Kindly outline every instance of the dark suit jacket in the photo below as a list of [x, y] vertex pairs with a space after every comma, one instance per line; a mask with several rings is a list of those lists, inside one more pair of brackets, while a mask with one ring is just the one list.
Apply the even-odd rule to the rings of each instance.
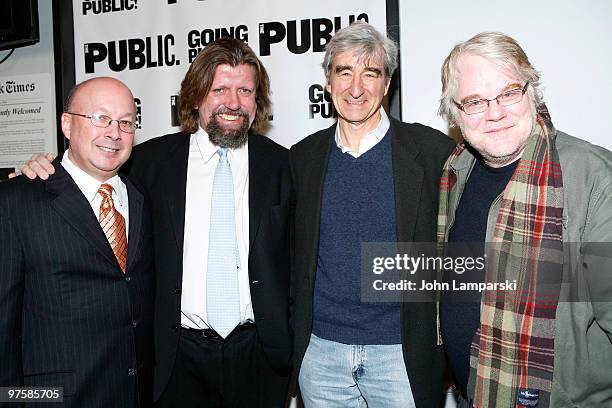
[[129, 197], [129, 238], [127, 272], [123, 273], [89, 203], [67, 172], [56, 159], [56, 172], [46, 181], [38, 179], [33, 181], [20, 177], [0, 184], [0, 386], [55, 386], [64, 388], [65, 407], [122, 407], [149, 406], [152, 394], [153, 345], [152, 340], [154, 273], [151, 260], [152, 246], [149, 217], [142, 195], [129, 180], [125, 179]]
[[[249, 168], [249, 229], [250, 241], [248, 262], [251, 297], [258, 336], [271, 367], [281, 375], [287, 375], [290, 367], [291, 343], [289, 324], [289, 216], [292, 193], [287, 150], [266, 137], [249, 134], [248, 148]], [[150, 140], [136, 147], [128, 164], [130, 175], [135, 177], [146, 190], [152, 206], [157, 280], [155, 329], [156, 350], [155, 400], [161, 395], [170, 377], [176, 356], [180, 329], [186, 185], [190, 135], [182, 133], [177, 133]]]
[[[291, 148], [290, 161], [296, 198], [295, 221], [295, 275], [292, 282], [292, 297], [295, 303], [294, 370], [291, 385], [295, 393], [299, 369], [312, 332], [314, 282], [317, 265], [322, 192], [330, 152], [335, 146], [334, 139], [336, 124], [308, 137]], [[390, 118], [393, 135], [392, 142], [392, 165], [394, 178], [397, 231], [398, 242], [435, 242], [439, 180], [443, 164], [455, 145], [450, 138], [431, 128], [418, 124], [406, 124]], [[442, 347], [437, 345], [435, 304], [409, 303], [401, 303], [401, 334], [404, 358], [417, 408], [437, 406], [443, 392], [442, 387], [444, 364]]]

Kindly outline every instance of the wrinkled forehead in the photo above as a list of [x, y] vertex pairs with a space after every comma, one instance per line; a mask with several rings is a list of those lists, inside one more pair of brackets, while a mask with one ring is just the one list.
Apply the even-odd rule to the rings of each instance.
[[384, 74], [384, 52], [381, 47], [371, 50], [365, 47], [354, 47], [338, 53], [334, 56], [332, 63], [332, 68], [334, 68], [338, 65], [348, 65], [354, 67], [358, 67], [375, 68], [380, 69]]
[[517, 69], [517, 66], [507, 59], [499, 58], [493, 58], [489, 56], [481, 55], [473, 53], [463, 53], [457, 58], [456, 65], [456, 79], [461, 80], [466, 75], [471, 75], [483, 71], [492, 72], [519, 80], [521, 76]]
[[257, 74], [256, 69], [252, 64], [243, 64], [234, 65], [226, 64], [221, 64], [216, 67], [215, 70], [212, 82], [215, 83], [228, 81], [253, 84], [257, 82]]
[[466, 92], [470, 92], [483, 87], [489, 88], [495, 86], [501, 91], [508, 87], [523, 86], [524, 81], [515, 66], [509, 62], [499, 59], [494, 59], [472, 54], [464, 54], [457, 59], [455, 69], [451, 70], [453, 86], [451, 88], [456, 97], [460, 91]]

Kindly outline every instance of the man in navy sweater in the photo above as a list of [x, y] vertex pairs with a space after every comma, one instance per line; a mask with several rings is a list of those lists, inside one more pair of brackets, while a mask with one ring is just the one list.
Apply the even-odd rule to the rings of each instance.
[[338, 116], [338, 123], [306, 138], [291, 149], [290, 162], [296, 195], [295, 264], [292, 289], [295, 306], [294, 322], [295, 326], [294, 371], [291, 388], [295, 394], [298, 383], [306, 407], [372, 406], [377, 407], [437, 407], [443, 395], [443, 354], [436, 335], [435, 303], [393, 302], [364, 302], [361, 297], [361, 246], [368, 242], [434, 242], [439, 179], [443, 164], [454, 146], [450, 138], [433, 129], [419, 124], [405, 124], [387, 116], [382, 106], [393, 72], [397, 66], [397, 45], [366, 23], [358, 21], [337, 33], [327, 46], [323, 65], [330, 93]]

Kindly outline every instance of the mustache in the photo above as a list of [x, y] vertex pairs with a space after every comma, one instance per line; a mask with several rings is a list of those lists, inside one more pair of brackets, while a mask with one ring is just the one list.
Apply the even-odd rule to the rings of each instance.
[[226, 108], [220, 108], [220, 109], [213, 113], [213, 117], [216, 116], [223, 114], [235, 115], [240, 116], [244, 118], [248, 118], [249, 116], [248, 112], [244, 111], [240, 109], [238, 110], [233, 110]]

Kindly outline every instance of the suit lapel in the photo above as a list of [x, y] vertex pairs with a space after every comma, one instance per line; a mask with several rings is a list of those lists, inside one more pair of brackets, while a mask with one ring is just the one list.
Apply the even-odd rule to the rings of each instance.
[[308, 267], [310, 282], [314, 282], [314, 277], [316, 270], [319, 241], [321, 208], [322, 202], [322, 192], [332, 144], [336, 129], [336, 125], [333, 125], [324, 132], [322, 137], [312, 147], [309, 151], [309, 159], [305, 164], [303, 173], [305, 176], [303, 182], [303, 197], [308, 197], [304, 201], [304, 213], [309, 215], [309, 221], [305, 224], [307, 228], [306, 232], [307, 236], [305, 242], [311, 242], [310, 254]]
[[55, 196], [51, 203], [52, 208], [88, 242], [110, 262], [114, 266], [118, 268], [118, 263], [93, 211], [90, 204], [76, 184], [65, 169], [61, 165], [57, 158], [53, 163], [56, 169], [56, 173], [46, 182], [46, 191]]
[[[414, 241], [416, 222], [419, 216], [418, 211], [421, 198], [421, 191], [424, 175], [424, 170], [416, 160], [421, 152], [409, 133], [400, 131], [394, 120], [390, 117], [392, 134], [392, 163], [395, 193], [397, 236], [398, 243]], [[402, 300], [400, 308], [400, 320], [402, 327], [410, 329], [401, 331], [403, 345], [409, 349], [419, 342], [419, 331], [412, 328], [423, 324], [423, 319], [428, 319], [429, 315], [424, 315], [422, 311], [423, 305], [412, 303], [407, 300], [409, 296], [408, 292], [403, 292], [400, 296]], [[413, 360], [407, 359], [407, 367], [409, 373], [419, 372], [420, 367], [414, 367]], [[416, 381], [411, 373], [411, 382]], [[411, 249], [399, 247], [403, 250]], [[404, 274], [401, 278], [407, 278]]]
[[398, 242], [409, 242], [413, 240], [414, 236], [420, 200], [421, 190], [424, 174], [424, 170], [418, 163], [416, 159], [420, 153], [418, 146], [414, 143], [410, 135], [404, 134], [400, 134], [399, 129], [391, 118], [392, 140], [392, 164], [395, 193], [397, 236]]
[[270, 207], [269, 200], [274, 196], [270, 190], [273, 185], [270, 179], [271, 175], [271, 171], [269, 168], [268, 162], [265, 158], [265, 152], [258, 140], [258, 136], [249, 134], [248, 145], [249, 198], [249, 254], [258, 231], [263, 210]]
[[128, 253], [127, 266], [126, 271], [129, 271], [131, 267], [139, 257], [141, 252], [142, 235], [143, 211], [144, 199], [142, 194], [135, 188], [129, 179], [122, 177], [122, 179], [126, 185], [128, 193], [129, 211], [129, 232]]
[[166, 202], [165, 203], [172, 223], [178, 249], [181, 254], [183, 253], [185, 214], [186, 188], [188, 162], [190, 141], [190, 135], [184, 133], [184, 138], [177, 144], [172, 147], [167, 159], [161, 165], [161, 170], [157, 175], [164, 180], [157, 184], [163, 186], [167, 190], [153, 195]]

